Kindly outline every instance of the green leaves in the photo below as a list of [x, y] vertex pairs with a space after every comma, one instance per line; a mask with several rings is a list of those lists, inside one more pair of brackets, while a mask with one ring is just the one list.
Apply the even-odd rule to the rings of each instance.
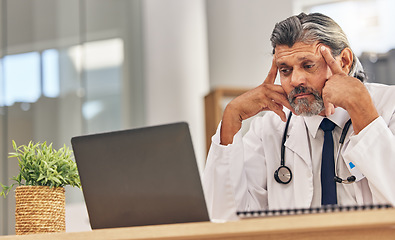
[[14, 141], [11, 142], [15, 151], [9, 154], [9, 158], [16, 158], [18, 159], [20, 171], [18, 175], [10, 179], [16, 182], [10, 186], [5, 186], [0, 183], [3, 190], [0, 195], [6, 196], [15, 184], [22, 185], [62, 187], [68, 185], [81, 188], [81, 185], [76, 164], [72, 159], [72, 152], [66, 145], [58, 150], [53, 149], [52, 142], [48, 147], [46, 143], [47, 142], [34, 144], [31, 140], [28, 145], [22, 145], [18, 147]]

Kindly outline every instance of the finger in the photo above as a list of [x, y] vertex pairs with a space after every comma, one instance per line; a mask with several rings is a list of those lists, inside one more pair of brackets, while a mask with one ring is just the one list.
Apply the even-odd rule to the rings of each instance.
[[279, 97], [275, 97], [272, 99], [276, 102], [274, 103], [280, 104], [280, 105], [285, 107], [292, 111], [294, 111], [294, 110], [286, 97], [282, 96], [277, 96]]
[[[271, 110], [275, 112], [283, 119], [286, 119], [285, 113], [282, 111], [283, 107], [285, 107], [291, 111], [295, 114], [296, 114], [294, 109], [293, 108], [290, 104], [287, 98], [279, 96], [281, 97], [277, 98], [273, 98], [273, 102], [277, 105], [278, 105], [280, 110], [281, 110], [281, 114], [280, 116], [280, 111], [275, 111], [276, 109]], [[284, 116], [285, 118], [282, 117]]]
[[287, 122], [285, 121], [287, 120], [285, 112], [283, 110], [283, 106], [280, 104], [273, 102], [270, 104], [269, 104], [268, 108], [279, 116], [283, 122]]
[[333, 104], [328, 102], [324, 101], [325, 110], [325, 114], [327, 117], [333, 114], [334, 114], [335, 110], [335, 108]]
[[284, 106], [292, 111], [294, 111], [290, 104], [286, 94], [283, 88], [279, 85], [270, 85], [266, 86], [270, 89], [270, 91], [266, 93], [267, 97], [277, 103], [283, 106]]
[[272, 64], [268, 74], [264, 82], [265, 83], [267, 83], [274, 84], [277, 74], [278, 68], [275, 61], [275, 57], [273, 57]]
[[343, 73], [342, 69], [339, 63], [335, 60], [330, 52], [329, 48], [325, 47], [326, 46], [322, 46], [320, 47], [321, 53], [322, 55], [327, 64], [331, 70], [332, 72], [332, 74]]

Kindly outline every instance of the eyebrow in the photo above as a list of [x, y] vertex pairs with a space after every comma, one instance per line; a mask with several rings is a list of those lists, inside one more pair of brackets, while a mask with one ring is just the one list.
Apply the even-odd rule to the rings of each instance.
[[281, 63], [279, 63], [278, 66], [287, 66], [289, 65], [283, 62]]
[[[297, 59], [299, 62], [308, 61], [316, 61], [308, 57], [304, 56], [302, 57], [297, 58]], [[284, 62], [281, 62], [276, 65], [278, 66], [289, 66], [288, 64]]]

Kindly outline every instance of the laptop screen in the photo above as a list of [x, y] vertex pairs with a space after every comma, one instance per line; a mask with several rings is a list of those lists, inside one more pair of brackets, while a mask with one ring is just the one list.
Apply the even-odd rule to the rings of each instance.
[[177, 123], [120, 131], [82, 136], [72, 138], [72, 145], [81, 180], [83, 191], [92, 229], [148, 225], [205, 221], [209, 220], [200, 178], [193, 148], [188, 123]]

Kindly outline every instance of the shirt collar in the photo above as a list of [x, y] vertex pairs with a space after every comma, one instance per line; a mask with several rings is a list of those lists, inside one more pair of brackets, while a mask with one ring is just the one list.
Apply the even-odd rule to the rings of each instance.
[[[343, 128], [345, 124], [350, 118], [350, 117], [347, 111], [342, 108], [339, 107], [335, 109], [335, 113], [332, 115], [328, 117], [328, 119], [335, 123], [340, 129], [344, 129]], [[324, 117], [317, 115], [315, 116], [307, 117], [303, 117], [309, 132], [313, 138], [315, 138], [319, 128], [319, 126]]]

